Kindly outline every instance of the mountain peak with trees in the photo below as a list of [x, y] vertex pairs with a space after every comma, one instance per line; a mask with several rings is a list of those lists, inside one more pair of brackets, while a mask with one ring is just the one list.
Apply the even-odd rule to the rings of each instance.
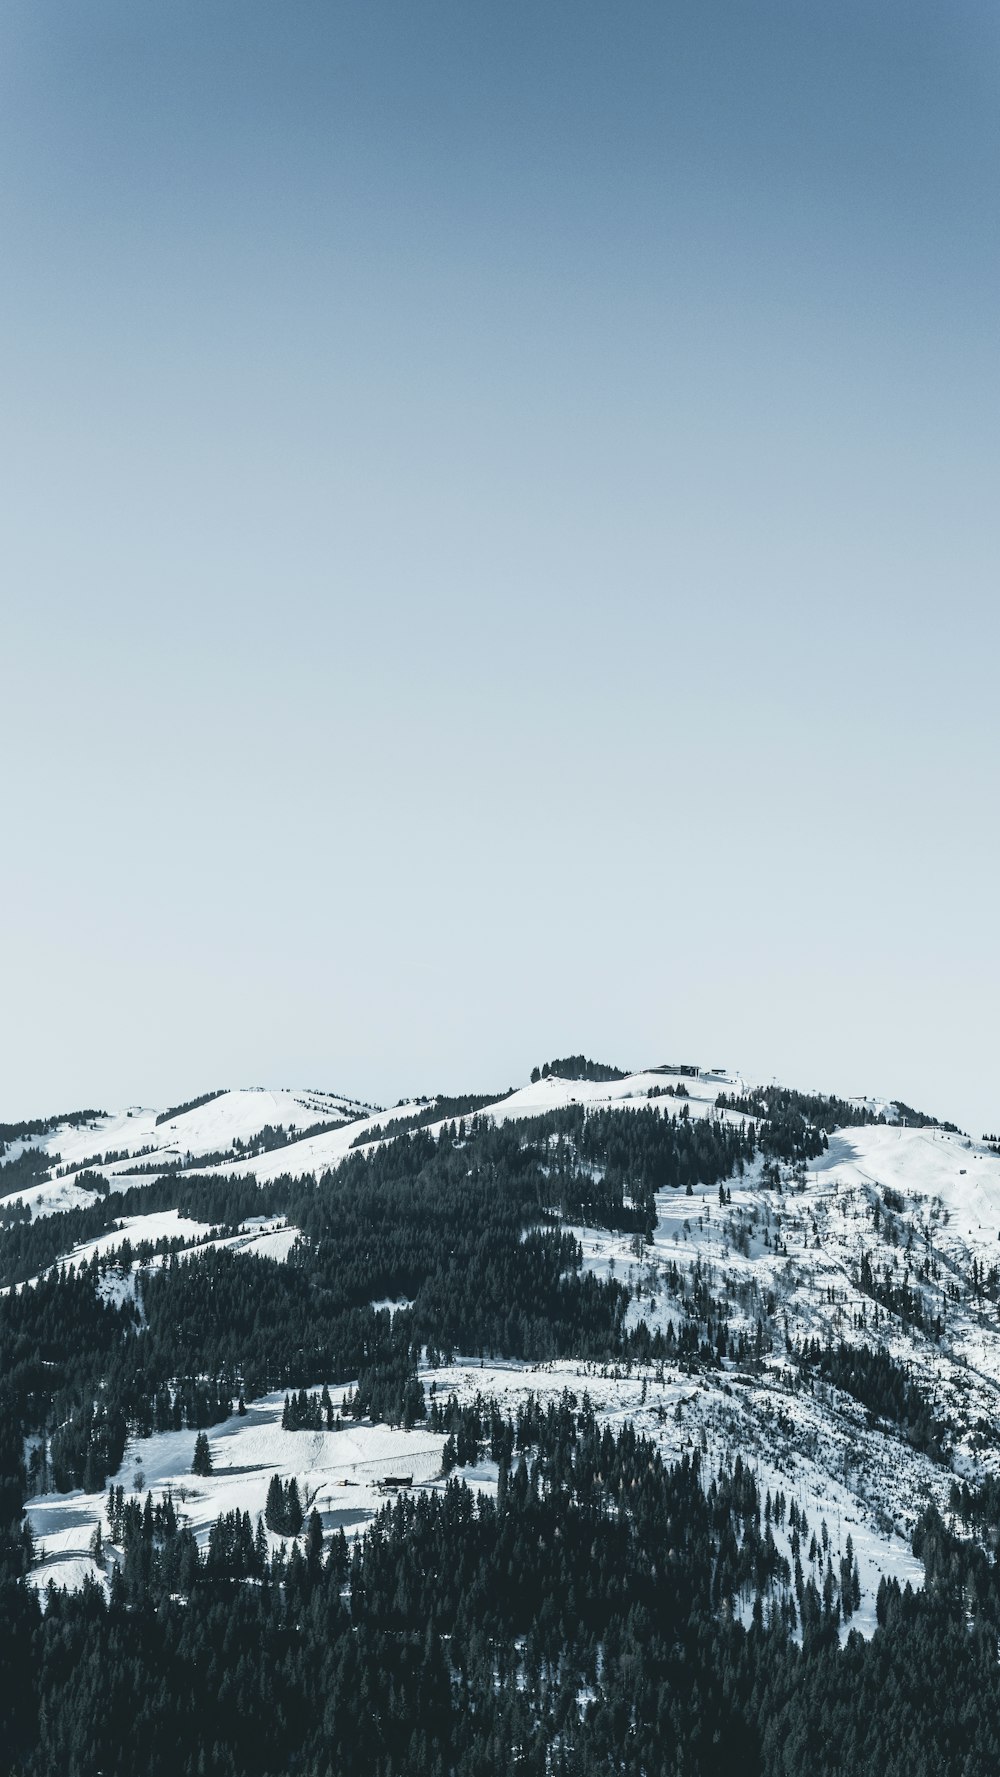
[[[944, 1123], [878, 1099], [850, 1100], [690, 1069], [632, 1074], [578, 1055], [535, 1069], [535, 1090], [446, 1095], [338, 1117], [317, 1094], [201, 1094], [176, 1107], [202, 1152], [178, 1165], [156, 1146], [157, 1112], [90, 1124], [52, 1123], [13, 1138], [0, 1166], [0, 1360], [0, 1735], [16, 1777], [57, 1769], [200, 1773], [208, 1742], [216, 1770], [259, 1777], [292, 1768], [325, 1777], [331, 1762], [383, 1773], [538, 1767], [557, 1749], [565, 1772], [661, 1769], [665, 1745], [678, 1770], [832, 1776], [848, 1743], [862, 1768], [990, 1770], [1000, 1604], [993, 1544], [1000, 1470], [1000, 1154]], [[943, 1670], [952, 1708], [930, 1711], [923, 1698]], [[247, 1132], [225, 1157], [220, 1131], [236, 1117]], [[69, 1503], [80, 1546], [52, 1530]], [[101, 1700], [128, 1694], [127, 1719]]]

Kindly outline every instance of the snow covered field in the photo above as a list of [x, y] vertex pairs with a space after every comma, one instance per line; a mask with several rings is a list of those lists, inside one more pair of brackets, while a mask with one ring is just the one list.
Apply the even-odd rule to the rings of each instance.
[[[215, 1519], [231, 1511], [248, 1512], [253, 1523], [264, 1513], [268, 1484], [275, 1473], [285, 1481], [295, 1478], [305, 1514], [315, 1507], [327, 1532], [343, 1527], [347, 1533], [370, 1520], [384, 1500], [377, 1483], [386, 1475], [412, 1474], [415, 1482], [428, 1483], [440, 1474], [444, 1438], [419, 1428], [412, 1431], [350, 1422], [339, 1432], [282, 1430], [283, 1395], [272, 1394], [248, 1405], [245, 1418], [237, 1415], [208, 1431], [214, 1473], [204, 1478], [191, 1474], [196, 1431], [165, 1432], [129, 1443], [116, 1482], [143, 1498], [148, 1489], [158, 1501], [169, 1489], [179, 1514], [204, 1547]], [[28, 1501], [28, 1514], [40, 1557], [30, 1576], [37, 1587], [81, 1585], [85, 1573], [107, 1582], [107, 1571], [100, 1573], [88, 1553], [98, 1521], [106, 1538], [105, 1494], [43, 1494]], [[330, 1389], [339, 1408], [343, 1388]], [[273, 1548], [283, 1539], [268, 1533]]]

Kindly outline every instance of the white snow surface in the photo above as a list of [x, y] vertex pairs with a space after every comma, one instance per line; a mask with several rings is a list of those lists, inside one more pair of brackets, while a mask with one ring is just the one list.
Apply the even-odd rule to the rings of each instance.
[[[330, 1093], [256, 1088], [226, 1091], [199, 1106], [158, 1123], [158, 1110], [134, 1106], [81, 1128], [63, 1124], [48, 1135], [14, 1143], [0, 1161], [0, 1196], [4, 1195], [4, 1166], [30, 1146], [52, 1156], [53, 1177], [16, 1193], [30, 1206], [35, 1217], [95, 1201], [95, 1194], [75, 1184], [73, 1171], [61, 1178], [54, 1175], [70, 1167], [100, 1173], [119, 1188], [142, 1184], [147, 1174], [128, 1170], [138, 1165], [150, 1168], [204, 1170], [201, 1157], [230, 1154], [234, 1140], [250, 1144], [269, 1126], [294, 1134], [320, 1123], [337, 1123], [343, 1152], [348, 1150], [361, 1118], [372, 1119], [372, 1108]], [[294, 1141], [238, 1170], [254, 1171], [266, 1159], [277, 1159], [297, 1145]], [[276, 1165], [266, 1176], [278, 1176], [288, 1166]]]
[[[235, 1414], [223, 1424], [207, 1429], [214, 1473], [204, 1478], [191, 1474], [196, 1431], [165, 1432], [129, 1443], [116, 1483], [144, 1498], [147, 1489], [157, 1501], [169, 1490], [180, 1516], [204, 1548], [216, 1518], [233, 1511], [248, 1512], [253, 1524], [263, 1515], [271, 1476], [296, 1479], [305, 1515], [315, 1506], [327, 1532], [343, 1528], [348, 1535], [371, 1519], [386, 1500], [377, 1483], [387, 1475], [412, 1475], [416, 1484], [433, 1484], [440, 1476], [444, 1438], [421, 1428], [412, 1431], [349, 1421], [341, 1432], [285, 1431], [281, 1425], [284, 1395], [273, 1394], [249, 1404], [245, 1418]], [[106, 1494], [75, 1492], [34, 1496], [27, 1508], [39, 1558], [29, 1577], [38, 1588], [81, 1585], [86, 1574], [108, 1583], [114, 1550], [109, 1547], [109, 1564], [99, 1573], [88, 1551], [97, 1523], [107, 1537]], [[336, 1407], [341, 1405], [342, 1386], [332, 1391]], [[272, 1549], [284, 1539], [268, 1533]]]

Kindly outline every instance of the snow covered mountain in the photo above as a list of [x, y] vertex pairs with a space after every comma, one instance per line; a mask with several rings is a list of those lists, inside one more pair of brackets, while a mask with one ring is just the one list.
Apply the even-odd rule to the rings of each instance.
[[[820, 1580], [826, 1559], [857, 1559], [860, 1598], [852, 1624], [872, 1629], [881, 1576], [923, 1583], [911, 1533], [929, 1502], [953, 1513], [956, 1487], [1000, 1471], [1000, 1152], [884, 1100], [828, 1101], [830, 1128], [814, 1125], [811, 1154], [783, 1160], [777, 1135], [723, 1180], [694, 1178], [656, 1190], [652, 1224], [638, 1231], [560, 1212], [554, 1185], [552, 1214], [581, 1244], [583, 1269], [626, 1288], [633, 1355], [624, 1363], [567, 1358], [541, 1363], [425, 1351], [419, 1372], [426, 1391], [468, 1403], [484, 1395], [508, 1408], [584, 1390], [608, 1425], [632, 1421], [671, 1456], [697, 1447], [713, 1466], [741, 1455], [767, 1495], [791, 1500], [821, 1535], [812, 1555]], [[216, 1177], [275, 1190], [275, 1181], [321, 1179], [354, 1153], [368, 1154], [415, 1129], [459, 1147], [467, 1135], [459, 1100], [416, 1100], [387, 1112], [321, 1092], [242, 1090], [217, 1093], [165, 1112], [137, 1109], [10, 1134], [0, 1161], [0, 1210], [12, 1250], [18, 1228], [103, 1205], [106, 1227], [51, 1254], [53, 1262], [98, 1266], [99, 1287], [109, 1300], [125, 1300], [172, 1249], [202, 1252], [220, 1247], [286, 1261], [298, 1237], [298, 1228], [270, 1205], [223, 1227], [165, 1202], [173, 1181]], [[335, 1488], [350, 1485], [353, 1524], [377, 1511], [383, 1474], [405, 1471], [427, 1488], [440, 1487], [444, 1437], [427, 1430], [359, 1425], [351, 1436], [283, 1430], [281, 1392], [260, 1397], [212, 1434], [213, 1474], [192, 1486], [190, 1428], [131, 1438], [123, 1470], [139, 1484], [183, 1492], [189, 1520], [203, 1543], [222, 1511], [262, 1512], [269, 1477], [295, 1474], [305, 1497], [332, 1502]], [[548, 1073], [497, 1100], [467, 1100], [478, 1127], [541, 1129], [552, 1112], [639, 1113], [739, 1131], [780, 1130], [781, 1093], [730, 1073], [683, 1069], [590, 1080]], [[80, 1492], [37, 1494], [28, 1511], [42, 1557], [35, 1582], [74, 1581], [97, 1572], [90, 1551], [104, 1498]], [[465, 1471], [479, 1488], [496, 1488], [496, 1465], [479, 1463]], [[775, 1546], [793, 1564], [789, 1525], [774, 1522]], [[6, 1288], [30, 1275], [9, 1251]], [[339, 1401], [357, 1379], [331, 1374], [326, 1380]], [[402, 1299], [373, 1304], [389, 1316], [410, 1304]]]
[[97, 1113], [70, 1122], [56, 1118], [32, 1132], [12, 1136], [0, 1161], [0, 1187], [7, 1178], [6, 1196], [22, 1176], [34, 1179], [19, 1194], [35, 1215], [71, 1208], [93, 1200], [93, 1190], [76, 1182], [80, 1174], [116, 1180], [183, 1170], [231, 1167], [239, 1157], [303, 1149], [314, 1132], [335, 1132], [343, 1138], [329, 1150], [345, 1152], [361, 1121], [370, 1117], [374, 1108], [327, 1092], [255, 1089], [211, 1091], [185, 1104], [162, 1110], [133, 1106], [111, 1115]]

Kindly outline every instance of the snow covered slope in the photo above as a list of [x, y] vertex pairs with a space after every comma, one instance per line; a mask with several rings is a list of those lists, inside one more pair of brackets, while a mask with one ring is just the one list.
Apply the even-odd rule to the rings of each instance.
[[[212, 1475], [193, 1476], [194, 1431], [164, 1432], [132, 1443], [118, 1480], [130, 1491], [151, 1490], [157, 1499], [170, 1490], [181, 1516], [204, 1548], [217, 1517], [233, 1511], [248, 1512], [253, 1520], [264, 1512], [269, 1481], [275, 1473], [285, 1482], [295, 1477], [306, 1512], [315, 1504], [327, 1529], [351, 1530], [370, 1519], [383, 1501], [378, 1485], [385, 1476], [402, 1471], [432, 1486], [440, 1475], [444, 1438], [423, 1430], [407, 1431], [382, 1425], [351, 1425], [339, 1432], [290, 1432], [282, 1429], [283, 1396], [271, 1395], [250, 1404], [245, 1417], [236, 1416], [211, 1431]], [[110, 1572], [96, 1568], [90, 1546], [98, 1522], [107, 1535], [103, 1495], [76, 1491], [36, 1496], [28, 1505], [29, 1518], [40, 1556], [30, 1575], [33, 1585], [81, 1585], [87, 1575], [107, 1584]], [[282, 1539], [269, 1533], [269, 1545], [276, 1549]]]
[[[304, 1130], [334, 1126], [346, 1152], [362, 1118], [371, 1118], [374, 1108], [337, 1095], [317, 1091], [252, 1088], [208, 1094], [203, 1101], [167, 1112], [135, 1106], [80, 1126], [61, 1124], [46, 1134], [12, 1142], [0, 1161], [0, 1198], [19, 1195], [36, 1216], [94, 1201], [94, 1193], [80, 1188], [75, 1174], [95, 1171], [109, 1180], [131, 1184], [158, 1171], [209, 1169], [233, 1161], [244, 1149], [256, 1154], [262, 1142], [275, 1143], [273, 1151], [278, 1156], [300, 1143]], [[30, 1149], [49, 1163], [37, 1181], [22, 1187], [14, 1164]]]
[[[656, 1088], [662, 1094], [667, 1086], [684, 1086], [691, 1116], [715, 1115], [715, 1099], [720, 1091], [740, 1092], [745, 1084], [739, 1076], [717, 1075], [695, 1078], [642, 1071], [617, 1082], [572, 1081], [551, 1075], [483, 1107], [479, 1113], [499, 1123], [528, 1119], [577, 1103], [593, 1109], [651, 1102], [659, 1111], [677, 1111], [678, 1101], [666, 1095], [650, 1102], [649, 1093]], [[403, 1119], [418, 1106], [406, 1103], [390, 1113], [378, 1113], [351, 1126], [319, 1135], [253, 1160], [226, 1166], [228, 1172], [256, 1177], [262, 1182], [287, 1174], [294, 1177], [317, 1176], [339, 1163], [367, 1134], [384, 1129], [391, 1136], [393, 1121]], [[431, 1120], [427, 1126], [436, 1135], [448, 1119]]]
[[[236, 1176], [253, 1176], [263, 1183], [281, 1176], [318, 1177], [344, 1159], [370, 1133], [376, 1138], [427, 1105], [408, 1101], [388, 1112], [325, 1092], [253, 1089], [224, 1091], [173, 1115], [134, 1106], [81, 1127], [61, 1125], [44, 1136], [13, 1142], [0, 1160], [0, 1198], [19, 1195], [36, 1216], [94, 1201], [94, 1193], [78, 1186], [76, 1172], [96, 1172], [121, 1189], [160, 1171], [223, 1172]], [[578, 1102], [592, 1108], [648, 1102], [649, 1092], [684, 1087], [691, 1116], [712, 1115], [718, 1091], [741, 1092], [745, 1084], [741, 1077], [719, 1074], [697, 1078], [643, 1071], [619, 1081], [600, 1083], [547, 1077], [483, 1108], [498, 1122], [532, 1117]], [[6, 1169], [28, 1149], [36, 1150], [50, 1161], [44, 1177], [23, 1186]], [[266, 1131], [282, 1131], [286, 1139], [262, 1151], [259, 1144]], [[665, 1096], [651, 1101], [660, 1110], [677, 1110], [675, 1099]]]
[[[920, 1582], [908, 1535], [930, 1500], [947, 1516], [954, 1479], [1000, 1472], [1000, 1154], [945, 1127], [906, 1127], [886, 1100], [853, 1101], [886, 1122], [832, 1129], [826, 1149], [804, 1164], [752, 1163], [721, 1192], [717, 1184], [659, 1192], [651, 1238], [574, 1226], [588, 1268], [629, 1288], [628, 1325], [666, 1333], [693, 1327], [704, 1336], [704, 1301], [726, 1346], [719, 1366], [690, 1366], [681, 1354], [619, 1370], [571, 1362], [540, 1366], [463, 1361], [422, 1372], [425, 1384], [466, 1401], [493, 1394], [512, 1410], [526, 1397], [585, 1391], [610, 1425], [631, 1419], [673, 1456], [698, 1446], [713, 1465], [740, 1452], [766, 1490], [796, 1499], [839, 1558], [849, 1534], [859, 1561], [863, 1602], [854, 1626], [872, 1627], [875, 1592], [881, 1573]], [[154, 1111], [134, 1111], [11, 1146], [0, 1165], [0, 1205], [6, 1169], [31, 1145], [52, 1158], [51, 1173], [22, 1192], [35, 1217], [94, 1196], [54, 1169], [87, 1160], [100, 1169], [113, 1190], [145, 1182], [130, 1164], [247, 1178], [320, 1177], [360, 1144], [370, 1146], [436, 1105], [422, 1100], [384, 1113], [326, 1094], [234, 1090], [158, 1121]], [[278, 1403], [271, 1399], [211, 1433], [217, 1473], [199, 1484], [189, 1477], [192, 1434], [167, 1434], [131, 1445], [126, 1466], [142, 1468], [144, 1485], [185, 1489], [187, 1514], [202, 1539], [219, 1510], [260, 1510], [269, 1474], [296, 1472], [303, 1489], [322, 1503], [328, 1526], [365, 1521], [379, 1504], [372, 1487], [349, 1488], [348, 1505], [337, 1495], [345, 1462], [381, 1462], [384, 1427], [351, 1430], [365, 1449], [322, 1435], [281, 1433]], [[545, 1076], [478, 1111], [498, 1123], [516, 1123], [571, 1105], [743, 1122], [747, 1112], [717, 1105], [719, 1094], [738, 1101], [754, 1088], [740, 1076], [648, 1070], [608, 1083]], [[283, 1259], [297, 1235], [281, 1218], [250, 1220], [223, 1235], [173, 1209], [128, 1220], [65, 1254], [80, 1263], [129, 1241], [181, 1240], [195, 1248], [218, 1243]], [[101, 1506], [96, 1495], [33, 1500], [30, 1515], [46, 1557], [37, 1577], [78, 1578], [88, 1569], [87, 1543]], [[804, 1379], [799, 1354], [808, 1343], [876, 1355], [906, 1379], [928, 1422], [874, 1410], [847, 1368], [837, 1381], [817, 1368]], [[420, 1485], [438, 1485], [433, 1439], [413, 1464]], [[133, 1274], [117, 1271], [101, 1279], [109, 1294], [132, 1288]], [[288, 1137], [262, 1153], [244, 1150], [279, 1127]], [[394, 1444], [385, 1460], [411, 1468]], [[353, 1378], [331, 1376], [331, 1391], [351, 1386]], [[486, 1464], [476, 1484], [493, 1485]]]

